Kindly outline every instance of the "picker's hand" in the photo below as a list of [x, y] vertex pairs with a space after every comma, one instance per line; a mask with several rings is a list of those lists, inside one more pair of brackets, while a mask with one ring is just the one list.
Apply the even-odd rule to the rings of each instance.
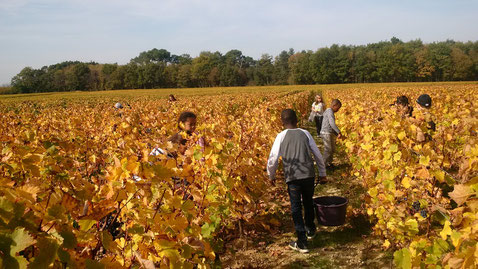
[[324, 184], [328, 182], [327, 179], [327, 177], [326, 176], [320, 177], [319, 175], [316, 185], [320, 184]]
[[343, 136], [340, 132], [337, 137], [337, 139], [343, 139], [346, 137], [344, 136]]

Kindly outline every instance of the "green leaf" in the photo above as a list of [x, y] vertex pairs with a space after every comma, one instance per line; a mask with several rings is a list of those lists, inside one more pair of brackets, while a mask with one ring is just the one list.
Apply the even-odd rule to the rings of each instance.
[[399, 268], [406, 269], [411, 269], [411, 255], [410, 251], [406, 248], [402, 248], [404, 249], [399, 250], [394, 253], [394, 261], [395, 265]]
[[441, 256], [444, 253], [449, 249], [449, 247], [448, 243], [444, 240], [440, 238], [434, 242], [433, 249], [433, 253], [437, 255], [437, 256]]
[[195, 205], [193, 201], [189, 200], [186, 200], [186, 201], [182, 203], [181, 208], [185, 213], [186, 213], [192, 209], [193, 209]]
[[145, 232], [145, 228], [142, 226], [138, 224], [134, 224], [133, 227], [132, 227], [128, 229], [128, 233], [135, 234], [140, 234], [140, 235], [144, 233]]
[[195, 150], [193, 155], [195, 160], [199, 160], [203, 157], [203, 153], [199, 150]]
[[11, 248], [10, 252], [11, 256], [15, 257], [17, 253], [23, 250], [27, 247], [35, 243], [35, 241], [28, 233], [24, 231], [24, 228], [16, 228], [14, 232], [11, 235], [12, 240], [13, 238], [14, 243]]
[[79, 227], [80, 225], [80, 230], [83, 231], [88, 231], [96, 222], [96, 220], [79, 220], [78, 223]]
[[111, 243], [113, 242], [113, 238], [109, 231], [102, 231], [101, 236], [101, 240], [103, 245], [105, 249], [111, 251], [111, 247], [112, 247]]
[[414, 219], [409, 219], [405, 222], [405, 226], [412, 232], [417, 233], [419, 232], [418, 225], [417, 221]]
[[21, 268], [27, 268], [28, 261], [22, 256], [17, 255], [17, 253], [23, 250], [29, 246], [35, 243], [35, 241], [28, 233], [24, 231], [24, 228], [17, 228], [11, 235], [12, 240], [13, 240], [10, 251], [10, 255], [18, 262], [18, 267]]
[[57, 242], [51, 239], [41, 238], [43, 239], [39, 239], [37, 246], [40, 251], [38, 255], [30, 265], [29, 268], [34, 269], [46, 268], [50, 266], [53, 262], [55, 260], [57, 251], [59, 246], [58, 246]]
[[193, 251], [191, 247], [192, 246], [186, 245], [185, 245], [181, 247], [182, 249], [181, 256], [185, 259], [190, 259], [192, 256]]
[[64, 230], [59, 233], [63, 238], [63, 247], [70, 249], [72, 249], [76, 247], [77, 245], [77, 240], [74, 233], [70, 231], [66, 230]]
[[209, 223], [205, 223], [201, 228], [201, 231], [202, 235], [206, 238], [210, 237], [211, 235], [215, 230], [215, 226]]
[[12, 244], [14, 244], [14, 241], [7, 235], [0, 234], [0, 259], [2, 268], [14, 268], [12, 269], [20, 268], [19, 262], [14, 258], [10, 255], [11, 249]]
[[56, 204], [48, 209], [48, 215], [53, 219], [63, 219], [65, 215], [65, 208], [59, 204]]
[[61, 262], [68, 263], [70, 262], [70, 254], [68, 252], [61, 248], [59, 248], [57, 254]]

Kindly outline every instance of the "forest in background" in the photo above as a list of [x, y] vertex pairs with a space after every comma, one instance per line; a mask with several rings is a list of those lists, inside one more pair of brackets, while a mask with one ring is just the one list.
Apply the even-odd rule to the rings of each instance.
[[239, 50], [231, 50], [226, 53], [205, 51], [195, 58], [187, 54], [175, 55], [164, 49], [154, 49], [142, 52], [125, 65], [90, 62], [68, 61], [36, 69], [27, 66], [12, 79], [10, 91], [4, 89], [3, 93], [30, 93], [64, 91], [94, 91], [124, 89], [182, 88], [229, 86], [330, 84], [341, 83], [402, 82], [447, 81], [465, 81], [478, 80], [478, 42], [458, 42], [450, 40], [425, 44], [420, 40], [404, 42], [394, 36], [391, 40], [357, 46], [353, 45], [334, 45], [313, 51], [309, 50], [296, 52], [292, 49], [282, 51], [278, 56], [264, 54], [257, 60], [245, 55]]

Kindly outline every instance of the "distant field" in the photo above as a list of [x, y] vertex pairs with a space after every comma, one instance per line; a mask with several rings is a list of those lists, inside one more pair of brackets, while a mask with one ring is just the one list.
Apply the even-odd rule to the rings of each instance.
[[280, 92], [310, 90], [319, 91], [326, 89], [332, 90], [339, 89], [348, 89], [352, 88], [363, 89], [368, 89], [378, 87], [412, 87], [416, 86], [419, 90], [420, 87], [444, 85], [463, 85], [467, 84], [476, 85], [478, 82], [442, 82], [436, 83], [426, 82], [424, 83], [384, 83], [362, 84], [344, 84], [322, 85], [295, 85], [271, 86], [226, 87], [202, 88], [162, 89], [146, 89], [124, 90], [103, 91], [93, 92], [89, 91], [85, 92], [78, 91], [74, 92], [60, 92], [38, 93], [26, 94], [0, 95], [0, 102], [9, 102], [58, 100], [80, 101], [85, 100], [99, 99], [116, 101], [146, 98], [160, 99], [165, 98], [171, 93], [178, 97], [185, 96], [196, 96], [209, 95], [232, 94], [248, 93], [263, 92]]
[[11, 94], [12, 92], [12, 88], [10, 87], [0, 87], [0, 95], [7, 94]]
[[124, 90], [120, 90], [93, 92], [83, 92], [79, 91], [71, 92], [61, 92], [39, 93], [26, 94], [6, 95], [0, 95], [0, 102], [5, 101], [5, 102], [12, 101], [34, 101], [57, 100], [59, 99], [75, 101], [97, 99], [110, 99], [120, 101], [124, 99], [140, 99], [146, 97], [148, 98], [159, 99], [167, 98], [168, 94], [173, 94], [177, 97], [186, 96], [204, 96], [228, 94], [253, 93], [266, 92], [280, 92], [308, 90], [317, 90], [324, 86], [316, 85], [318, 86], [272, 86], [250, 87], [226, 87], [204, 88], [160, 89], [146, 89]]

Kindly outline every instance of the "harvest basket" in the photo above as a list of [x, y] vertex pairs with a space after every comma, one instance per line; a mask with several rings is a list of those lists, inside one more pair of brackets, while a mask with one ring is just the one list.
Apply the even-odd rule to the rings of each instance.
[[346, 210], [348, 202], [348, 198], [337, 196], [324, 196], [320, 197], [313, 198], [315, 210], [318, 222], [320, 225], [329, 226], [339, 226], [345, 223]]

